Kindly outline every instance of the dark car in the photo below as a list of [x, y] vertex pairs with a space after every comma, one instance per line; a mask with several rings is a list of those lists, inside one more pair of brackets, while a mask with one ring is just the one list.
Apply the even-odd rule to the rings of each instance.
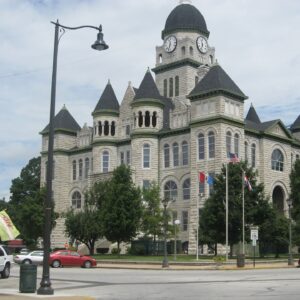
[[50, 265], [55, 268], [61, 267], [64, 266], [78, 266], [86, 268], [90, 268], [96, 266], [97, 264], [95, 259], [89, 256], [84, 255], [80, 255], [78, 252], [69, 250], [59, 250], [50, 254], [49, 261], [49, 265]]

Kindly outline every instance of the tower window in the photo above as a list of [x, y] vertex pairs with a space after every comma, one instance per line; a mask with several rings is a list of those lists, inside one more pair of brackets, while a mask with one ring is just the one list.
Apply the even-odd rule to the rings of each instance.
[[130, 134], [130, 125], [126, 125], [125, 132], [126, 130], [126, 136], [129, 136]]
[[190, 47], [189, 50], [190, 55], [193, 56], [193, 47]]
[[162, 63], [162, 54], [159, 54], [159, 55], [158, 59], [159, 57], [158, 62], [161, 63]]
[[109, 152], [107, 151], [103, 151], [102, 156], [102, 171], [103, 173], [107, 173], [109, 170]]
[[150, 125], [150, 115], [149, 111], [146, 111], [145, 116], [145, 127], [149, 127]]
[[198, 136], [198, 159], [204, 159], [205, 149], [205, 144], [204, 146], [205, 139], [204, 141], [204, 136], [201, 132]]
[[170, 78], [169, 81], [169, 97], [173, 97], [173, 78]]
[[239, 136], [240, 135], [236, 134], [234, 136], [234, 150], [235, 154], [239, 157]]
[[228, 131], [226, 134], [226, 147], [227, 157], [229, 157], [229, 153], [233, 152], [231, 150], [232, 136], [231, 132]]
[[102, 134], [102, 124], [100, 120], [98, 123], [98, 133], [100, 137]]
[[115, 121], [112, 121], [111, 126], [111, 136], [114, 136], [115, 134]]
[[104, 135], [107, 136], [109, 135], [109, 123], [110, 122], [106, 121], [104, 123]]
[[197, 76], [195, 76], [195, 86], [196, 86], [199, 80], [199, 77]]
[[188, 144], [186, 141], [183, 141], [182, 144], [182, 165], [188, 165], [189, 161], [189, 151], [188, 153], [189, 149]]
[[215, 136], [214, 132], [210, 131], [208, 134], [208, 142], [209, 158], [214, 158], [215, 156]]
[[181, 52], [182, 56], [185, 56], [185, 49], [184, 45], [181, 49]]
[[167, 79], [164, 79], [164, 96], [167, 97]]
[[170, 148], [168, 144], [165, 144], [164, 147], [164, 167], [167, 168], [170, 166]]
[[76, 160], [73, 160], [72, 164], [72, 168], [73, 180], [76, 180]]
[[85, 161], [85, 178], [88, 178], [89, 170], [90, 166], [89, 163], [89, 158], [86, 158]]
[[251, 167], [252, 167], [254, 168], [256, 164], [256, 145], [253, 143], [251, 146]]
[[156, 127], [157, 123], [157, 112], [153, 112], [152, 119], [152, 126], [155, 127]]
[[141, 111], [139, 111], [138, 116], [138, 126], [141, 127], [143, 126], [143, 116]]
[[81, 158], [79, 161], [79, 179], [83, 178], [82, 177], [83, 171], [83, 162]]
[[190, 178], [189, 178], [185, 180], [183, 184], [183, 200], [189, 200], [190, 198]]
[[144, 144], [143, 149], [143, 168], [150, 168], [150, 145], [148, 144]]
[[176, 76], [175, 79], [175, 96], [179, 96], [179, 76]]
[[174, 167], [179, 166], [179, 148], [178, 143], [174, 143], [173, 146], [173, 165]]
[[213, 64], [213, 56], [211, 55], [209, 56], [210, 62], [210, 64]]

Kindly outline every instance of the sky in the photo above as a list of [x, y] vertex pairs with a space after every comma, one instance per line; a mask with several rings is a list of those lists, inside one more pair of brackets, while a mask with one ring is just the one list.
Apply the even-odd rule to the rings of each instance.
[[[109, 49], [101, 52], [92, 50], [90, 46], [96, 39], [97, 32], [92, 29], [66, 30], [59, 43], [56, 100], [56, 113], [65, 105], [81, 127], [86, 124], [92, 126], [92, 113], [109, 79], [120, 103], [130, 80], [138, 88], [148, 67], [153, 68], [155, 64], [155, 47], [162, 45], [161, 34], [169, 13], [179, 4], [178, 0], [0, 0], [0, 186], [0, 200], [4, 197], [8, 200], [11, 181], [18, 176], [31, 158], [39, 156], [41, 149], [41, 136], [39, 132], [49, 123], [51, 78], [53, 57], [54, 25], [49, 22], [58, 20], [63, 25], [73, 27], [84, 25], [98, 26], [102, 24], [105, 42], [109, 45]], [[252, 103], [262, 121], [281, 119], [287, 126], [292, 124], [300, 113], [300, 0], [193, 0], [191, 4], [198, 8], [204, 17], [210, 32], [209, 45], [215, 47], [217, 60], [222, 67], [249, 98], [245, 103], [245, 115]]]

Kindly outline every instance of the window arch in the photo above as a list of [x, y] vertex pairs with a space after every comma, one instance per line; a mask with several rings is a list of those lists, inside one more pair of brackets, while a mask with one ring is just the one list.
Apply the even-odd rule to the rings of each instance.
[[155, 127], [156, 127], [157, 123], [157, 113], [158, 112], [154, 111], [152, 117], [152, 126]]
[[102, 171], [103, 173], [107, 173], [109, 170], [109, 152], [107, 151], [103, 151], [102, 154]]
[[183, 191], [183, 200], [189, 200], [190, 198], [190, 178], [186, 179], [183, 183], [183, 187], [182, 185]]
[[169, 97], [173, 97], [173, 78], [170, 78], [169, 81]]
[[209, 158], [214, 158], [215, 156], [215, 135], [213, 131], [210, 131], [208, 134], [208, 146], [209, 154]]
[[85, 158], [85, 178], [89, 178], [88, 177], [90, 167], [90, 163], [89, 158]]
[[104, 135], [107, 136], [109, 135], [109, 123], [110, 122], [106, 121], [104, 123]]
[[76, 209], [80, 209], [82, 204], [81, 201], [81, 196], [80, 192], [76, 191], [72, 194], [72, 208]]
[[178, 143], [174, 142], [176, 143], [173, 143], [172, 147], [173, 151], [173, 165], [174, 167], [179, 166], [179, 148]]
[[205, 153], [205, 145], [204, 134], [200, 133], [198, 136], [198, 159], [204, 159]]
[[247, 163], [248, 159], [248, 154], [249, 148], [248, 150], [249, 147], [247, 142], [244, 143], [245, 149], [245, 160]]
[[82, 159], [79, 159], [79, 179], [83, 178], [82, 177], [83, 171], [83, 163]]
[[151, 112], [147, 111], [145, 113], [145, 127], [149, 127], [150, 125], [150, 113]]
[[76, 165], [76, 160], [73, 160], [72, 165], [72, 176], [73, 180], [76, 180], [76, 172], [77, 174]]
[[115, 125], [115, 121], [112, 121], [111, 124], [111, 136], [114, 136], [115, 134], [115, 129], [116, 129]]
[[164, 197], [165, 199], [172, 200], [177, 198], [177, 185], [174, 181], [170, 180], [171, 181], [166, 182], [164, 186]]
[[165, 168], [171, 167], [170, 166], [170, 149], [169, 144], [165, 144], [164, 147], [164, 164]]
[[230, 131], [227, 131], [226, 136], [226, 147], [227, 157], [229, 157], [229, 153], [233, 152], [231, 151], [232, 135]]
[[164, 79], [164, 96], [167, 97], [167, 87], [168, 89], [167, 84], [167, 79]]
[[253, 169], [256, 165], [256, 145], [253, 143], [251, 146], [251, 167], [253, 167]]
[[240, 139], [238, 134], [236, 133], [234, 136], [234, 152], [237, 156], [238, 158], [239, 156], [239, 139]]
[[141, 111], [139, 111], [138, 114], [138, 126], [141, 127], [143, 126], [143, 116]]
[[175, 96], [179, 96], [179, 76], [175, 76]]
[[278, 149], [276, 149], [272, 152], [271, 163], [272, 170], [280, 171], [283, 172], [284, 162], [284, 158], [283, 153]]
[[148, 144], [144, 144], [143, 147], [143, 168], [150, 168], [150, 145]]
[[182, 165], [188, 165], [189, 163], [189, 147], [187, 142], [185, 141], [183, 141], [182, 144]]

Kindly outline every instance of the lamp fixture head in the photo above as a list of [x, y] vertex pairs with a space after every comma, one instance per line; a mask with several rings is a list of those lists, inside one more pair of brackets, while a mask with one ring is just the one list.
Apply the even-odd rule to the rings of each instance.
[[99, 50], [100, 51], [108, 49], [109, 47], [105, 42], [103, 39], [102, 27], [100, 24], [99, 29], [99, 31], [97, 35], [97, 39], [91, 47], [96, 50]]

